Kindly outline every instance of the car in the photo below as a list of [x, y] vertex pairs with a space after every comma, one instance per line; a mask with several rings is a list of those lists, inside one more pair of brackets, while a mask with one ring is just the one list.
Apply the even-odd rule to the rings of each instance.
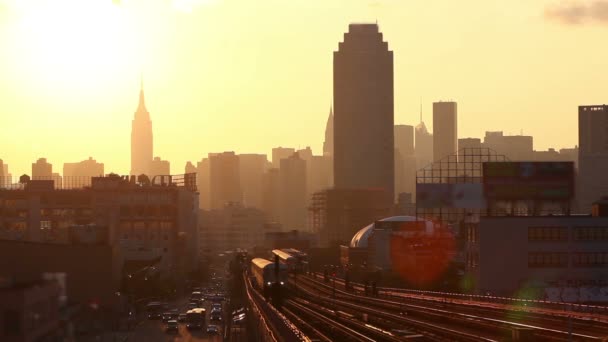
[[169, 322], [167, 321], [171, 320], [171, 316], [172, 316], [170, 312], [166, 311], [168, 312], [163, 312], [162, 315], [162, 321], [165, 322]]
[[188, 309], [193, 309], [199, 307], [199, 304], [196, 302], [190, 302], [188, 305]]
[[212, 310], [210, 316], [210, 320], [216, 321], [220, 321], [222, 320], [222, 316], [221, 311], [216, 310]]
[[175, 320], [169, 320], [168, 322], [167, 320], [166, 332], [177, 332], [179, 329], [178, 322]]
[[180, 313], [178, 316], [178, 322], [183, 323], [186, 321], [186, 316], [188, 316], [184, 313]]
[[208, 325], [206, 332], [209, 334], [217, 334], [219, 333], [219, 329], [218, 326], [214, 325]]
[[218, 310], [220, 311], [222, 310], [222, 306], [221, 303], [213, 303], [211, 307], [213, 311], [214, 310]]

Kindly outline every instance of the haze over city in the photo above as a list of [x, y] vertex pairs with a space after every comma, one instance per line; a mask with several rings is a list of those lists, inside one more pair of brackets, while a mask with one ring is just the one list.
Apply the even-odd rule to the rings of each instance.
[[421, 99], [423, 118], [432, 132], [431, 102], [451, 99], [459, 103], [459, 137], [482, 137], [487, 129], [534, 136], [535, 150], [576, 146], [576, 107], [584, 103], [603, 103], [604, 81], [603, 63], [608, 56], [608, 49], [600, 45], [608, 28], [601, 11], [605, 1], [575, 1], [563, 5], [557, 1], [396, 1], [371, 1], [350, 0], [308, 1], [185, 0], [181, 1], [115, 0], [74, 1], [70, 0], [4, 0], [0, 2], [0, 107], [4, 119], [0, 129], [1, 156], [14, 175], [29, 173], [29, 164], [41, 156], [58, 165], [92, 156], [106, 165], [106, 170], [125, 174], [129, 169], [128, 145], [130, 124], [137, 102], [141, 73], [144, 77], [147, 106], [154, 124], [155, 154], [171, 161], [172, 172], [180, 171], [187, 160], [199, 160], [209, 152], [233, 150], [239, 153], [269, 153], [274, 146], [310, 147], [320, 154], [325, 123], [332, 100], [332, 55], [349, 22], [377, 22], [395, 54], [395, 123], [418, 125]]

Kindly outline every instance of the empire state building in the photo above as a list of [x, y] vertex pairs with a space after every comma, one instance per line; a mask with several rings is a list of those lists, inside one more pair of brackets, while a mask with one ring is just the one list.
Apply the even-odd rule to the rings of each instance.
[[153, 159], [153, 141], [152, 124], [149, 113], [145, 106], [143, 86], [143, 82], [142, 80], [139, 98], [139, 104], [132, 121], [131, 144], [131, 175], [151, 174], [149, 169], [150, 163]]

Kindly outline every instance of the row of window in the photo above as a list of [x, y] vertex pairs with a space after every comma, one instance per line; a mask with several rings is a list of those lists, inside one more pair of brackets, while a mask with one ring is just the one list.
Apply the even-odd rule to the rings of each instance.
[[573, 267], [608, 267], [608, 252], [579, 252], [570, 254], [563, 252], [532, 252], [528, 254], [528, 266], [531, 268], [567, 268], [570, 260]]
[[[532, 242], [540, 241], [551, 242], [568, 241], [570, 237], [569, 231], [567, 227], [528, 227], [528, 240]], [[572, 229], [572, 238], [576, 241], [608, 241], [608, 227], [576, 227]]]

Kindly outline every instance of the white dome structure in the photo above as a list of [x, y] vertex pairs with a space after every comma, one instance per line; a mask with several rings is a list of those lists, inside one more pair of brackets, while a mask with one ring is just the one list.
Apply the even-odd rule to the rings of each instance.
[[[355, 234], [351, 240], [350, 245], [351, 248], [368, 248], [368, 241], [372, 234], [375, 228], [375, 223], [372, 223], [367, 226], [361, 229]], [[433, 222], [422, 219], [417, 218], [413, 216], [395, 216], [378, 220], [384, 222], [408, 222], [425, 221], [425, 232], [428, 234], [432, 234], [434, 225]], [[394, 226], [397, 228], [400, 226], [396, 225]]]

